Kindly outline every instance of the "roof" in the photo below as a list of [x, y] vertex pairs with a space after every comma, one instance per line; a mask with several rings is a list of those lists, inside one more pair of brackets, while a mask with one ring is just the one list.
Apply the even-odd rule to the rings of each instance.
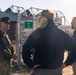
[[[9, 17], [10, 19], [10, 21], [14, 21], [17, 22], [18, 20], [18, 13], [8, 12], [0, 12], [0, 18], [5, 17]], [[32, 18], [27, 17], [23, 15], [21, 15], [21, 20], [32, 20]]]

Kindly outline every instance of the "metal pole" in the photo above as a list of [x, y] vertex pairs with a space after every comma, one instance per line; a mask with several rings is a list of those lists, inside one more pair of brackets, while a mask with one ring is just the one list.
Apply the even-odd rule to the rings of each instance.
[[17, 31], [16, 29], [17, 33], [17, 56], [18, 54], [17, 60], [17, 64], [19, 68], [21, 64], [21, 54], [20, 56], [21, 52], [21, 40], [20, 27], [20, 11], [18, 9], [18, 18], [17, 27]]
[[33, 15], [33, 23], [34, 29], [33, 27], [34, 31], [36, 29], [36, 25], [35, 18], [36, 20], [34, 13]]
[[66, 19], [64, 15], [64, 25], [66, 25]]

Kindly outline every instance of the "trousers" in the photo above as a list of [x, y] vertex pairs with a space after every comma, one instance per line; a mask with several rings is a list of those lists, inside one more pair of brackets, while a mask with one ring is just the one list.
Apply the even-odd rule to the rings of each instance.
[[0, 75], [10, 75], [10, 64], [6, 59], [5, 61], [2, 57], [0, 60]]
[[34, 73], [34, 75], [62, 75], [62, 68], [59, 68], [51, 70], [49, 69], [36, 69]]

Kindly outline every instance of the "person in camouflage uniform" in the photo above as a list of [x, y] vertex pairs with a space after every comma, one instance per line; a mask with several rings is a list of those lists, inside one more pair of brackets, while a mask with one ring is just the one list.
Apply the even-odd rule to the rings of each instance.
[[10, 28], [10, 24], [9, 19], [8, 17], [4, 17], [0, 19], [0, 75], [10, 75], [10, 60], [11, 58], [16, 59], [17, 57], [15, 53], [14, 54], [14, 50], [11, 44], [11, 42], [7, 34], [6, 33], [9, 28]]

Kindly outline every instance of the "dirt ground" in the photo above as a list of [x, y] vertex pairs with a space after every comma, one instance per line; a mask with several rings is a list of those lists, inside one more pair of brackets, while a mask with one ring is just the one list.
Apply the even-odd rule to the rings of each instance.
[[72, 67], [70, 66], [69, 66], [63, 69], [63, 75], [73, 75]]

